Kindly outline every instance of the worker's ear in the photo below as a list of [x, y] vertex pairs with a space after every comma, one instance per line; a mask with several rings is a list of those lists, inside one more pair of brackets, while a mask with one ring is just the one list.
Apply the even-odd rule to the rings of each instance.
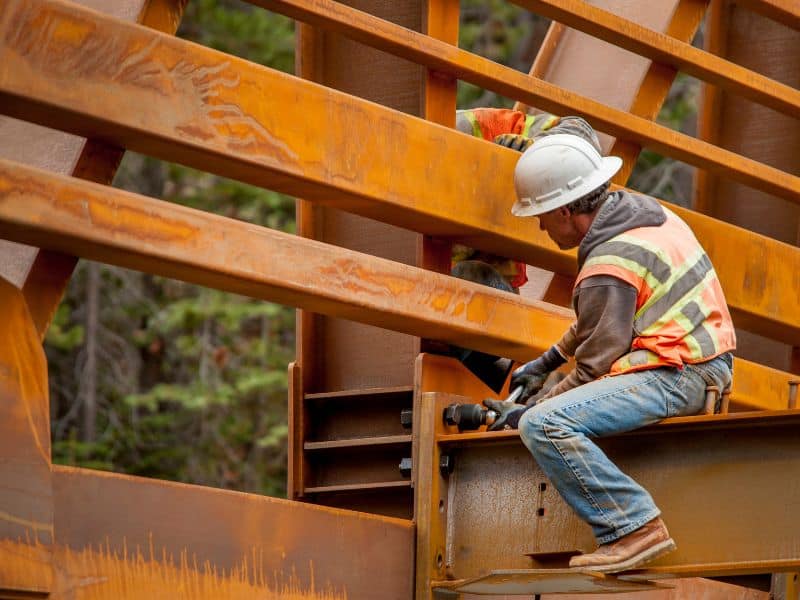
[[566, 207], [568, 206], [562, 206], [557, 209], [559, 216], [565, 219], [568, 219], [572, 214], [572, 212]]

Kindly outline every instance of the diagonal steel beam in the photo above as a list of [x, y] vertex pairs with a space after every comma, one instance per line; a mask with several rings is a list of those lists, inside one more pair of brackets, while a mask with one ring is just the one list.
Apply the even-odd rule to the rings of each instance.
[[[444, 275], [177, 205], [0, 160], [0, 237], [115, 265], [161, 275], [415, 335], [437, 339], [520, 360], [529, 359], [556, 342], [573, 320], [571, 311]], [[782, 408], [787, 403], [790, 374], [744, 361], [737, 361], [733, 399], [743, 405], [766, 408]]]
[[657, 62], [666, 65], [781, 112], [794, 116], [800, 111], [800, 91], [737, 64], [696, 48], [685, 42], [652, 30], [581, 0], [513, 0], [520, 6], [629, 51]]
[[[61, 2], [9, 0], [0, 22], [0, 110], [47, 125], [106, 140], [131, 149], [284, 192], [431, 235], [447, 237], [570, 275], [577, 269], [574, 254], [559, 251], [533, 221], [513, 218], [506, 208], [513, 194], [510, 180], [518, 154], [400, 113], [201, 47]], [[737, 324], [794, 344], [800, 337], [800, 317], [795, 304], [800, 292], [800, 250], [684, 210], [679, 210], [708, 248], [727, 293]]]

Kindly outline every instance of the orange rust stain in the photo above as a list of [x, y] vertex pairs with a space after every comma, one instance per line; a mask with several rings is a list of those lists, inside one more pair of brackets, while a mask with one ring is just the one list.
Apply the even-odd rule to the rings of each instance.
[[[347, 590], [339, 590], [328, 584], [320, 586], [315, 583], [312, 570], [311, 581], [303, 582], [293, 570], [288, 574], [281, 572], [266, 572], [255, 549], [231, 569], [218, 568], [207, 561], [200, 562], [186, 550], [177, 559], [152, 547], [144, 553], [141, 548], [115, 550], [102, 546], [77, 550], [62, 546], [52, 546], [52, 560], [55, 576], [50, 597], [74, 600], [161, 600], [282, 600], [347, 600]], [[42, 567], [46, 565], [48, 548], [39, 544], [28, 546], [4, 540], [0, 544], [0, 557], [4, 558], [0, 575], [31, 575], [31, 568], [37, 558]]]
[[15, 590], [15, 586], [21, 589], [30, 590], [32, 582], [36, 585], [36, 589], [45, 590], [50, 587], [50, 558], [48, 546], [37, 543], [27, 543], [22, 541], [0, 540], [0, 580], [4, 588]]
[[197, 236], [199, 232], [196, 228], [189, 225], [162, 217], [154, 219], [154, 215], [122, 204], [106, 205], [101, 203], [91, 202], [88, 206], [90, 218], [93, 225], [97, 225], [103, 228], [133, 232], [144, 240], [151, 239], [167, 241], [178, 243], [185, 242]]
[[67, 43], [75, 46], [79, 46], [83, 44], [87, 38], [92, 32], [93, 28], [88, 23], [75, 20], [64, 20], [56, 22], [55, 26], [51, 30], [51, 34], [54, 41]]

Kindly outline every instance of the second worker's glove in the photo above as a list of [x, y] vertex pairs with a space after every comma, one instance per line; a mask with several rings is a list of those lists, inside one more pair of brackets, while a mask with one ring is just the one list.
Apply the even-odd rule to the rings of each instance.
[[507, 426], [513, 429], [517, 429], [520, 418], [527, 409], [524, 405], [521, 405], [514, 402], [490, 399], [486, 399], [482, 402], [486, 407], [496, 412], [498, 416], [493, 424], [486, 429], [489, 431], [495, 431], [502, 430]]
[[494, 139], [494, 143], [498, 144], [505, 147], [522, 152], [528, 149], [533, 143], [532, 139], [521, 134], [513, 134], [507, 133], [498, 135]]
[[524, 403], [538, 392], [543, 386], [550, 372], [556, 369], [567, 361], [554, 345], [537, 359], [529, 362], [513, 371], [510, 383], [510, 389], [515, 389], [522, 386], [523, 391], [518, 401]]

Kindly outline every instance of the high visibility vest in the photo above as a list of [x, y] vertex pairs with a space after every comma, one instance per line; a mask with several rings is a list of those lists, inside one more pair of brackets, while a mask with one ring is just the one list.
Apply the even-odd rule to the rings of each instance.
[[492, 142], [497, 136], [503, 134], [520, 134], [530, 137], [535, 124], [537, 131], [545, 131], [558, 123], [559, 117], [547, 114], [535, 115], [527, 115], [519, 111], [509, 109], [480, 108], [462, 111], [462, 113], [472, 127], [472, 135]]
[[687, 363], [703, 362], [725, 352], [735, 349], [736, 343], [734, 328], [719, 280], [707, 255], [686, 223], [668, 209], [664, 209], [668, 218], [661, 227], [645, 227], [633, 229], [616, 236], [592, 249], [578, 275], [576, 286], [584, 279], [596, 275], [612, 275], [632, 285], [637, 291], [636, 310], [633, 323], [634, 335], [630, 351], [611, 366], [610, 375], [665, 366], [681, 367]]

